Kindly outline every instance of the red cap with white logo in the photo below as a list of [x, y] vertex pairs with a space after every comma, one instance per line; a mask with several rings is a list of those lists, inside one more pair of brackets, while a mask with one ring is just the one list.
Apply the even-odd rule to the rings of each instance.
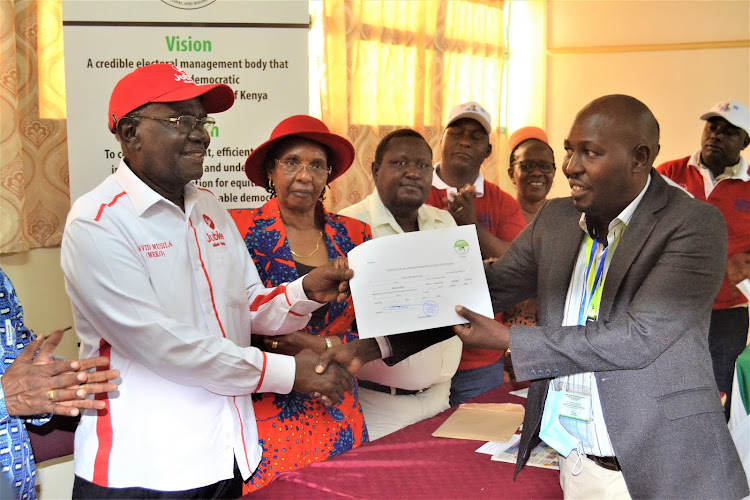
[[202, 103], [207, 113], [218, 113], [228, 109], [234, 104], [234, 92], [230, 87], [224, 84], [198, 85], [181, 69], [171, 64], [153, 64], [139, 68], [122, 78], [115, 86], [110, 99], [108, 115], [109, 130], [114, 133], [117, 121], [139, 107], [152, 102], [178, 102], [202, 96]]

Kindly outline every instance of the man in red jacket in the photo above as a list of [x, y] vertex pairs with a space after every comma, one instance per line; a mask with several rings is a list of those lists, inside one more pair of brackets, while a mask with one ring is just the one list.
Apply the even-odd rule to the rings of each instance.
[[701, 149], [691, 156], [661, 164], [657, 169], [663, 175], [673, 180], [696, 198], [712, 204], [722, 212], [728, 228], [728, 259], [726, 276], [714, 303], [709, 334], [709, 347], [712, 358], [714, 374], [719, 390], [726, 394], [725, 415], [729, 415], [731, 388], [735, 361], [747, 344], [748, 328], [748, 300], [734, 285], [750, 277], [750, 174], [747, 161], [740, 156], [740, 152], [750, 144], [750, 114], [746, 106], [736, 101], [726, 100], [718, 103], [699, 118], [706, 121], [701, 140]]
[[[469, 102], [452, 107], [441, 141], [441, 162], [435, 165], [431, 191], [426, 203], [449, 211], [458, 225], [475, 224], [483, 258], [501, 258], [512, 241], [526, 225], [522, 210], [515, 198], [484, 178], [480, 167], [493, 150], [490, 143], [491, 115], [477, 102]], [[450, 401], [451, 406], [459, 404], [503, 384], [503, 351], [464, 348], [458, 370], [452, 379]]]

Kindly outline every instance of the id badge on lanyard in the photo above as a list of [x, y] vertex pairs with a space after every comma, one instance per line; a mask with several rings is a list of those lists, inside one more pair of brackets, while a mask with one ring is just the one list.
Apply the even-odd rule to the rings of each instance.
[[590, 387], [574, 384], [565, 383], [558, 389], [563, 392], [559, 415], [561, 417], [565, 417], [583, 422], [589, 422], [592, 417], [591, 400], [592, 402]]
[[589, 422], [591, 418], [591, 394], [572, 390], [566, 390], [563, 399], [561, 406], [560, 416], [566, 417], [584, 422]]

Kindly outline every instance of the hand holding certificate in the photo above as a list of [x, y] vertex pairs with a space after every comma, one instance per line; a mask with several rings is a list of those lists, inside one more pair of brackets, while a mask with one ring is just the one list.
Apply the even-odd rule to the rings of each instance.
[[354, 248], [348, 255], [349, 267], [355, 272], [350, 284], [360, 338], [369, 338], [461, 324], [468, 322], [454, 311], [458, 303], [485, 316], [492, 317], [493, 313], [478, 241], [474, 225], [436, 230], [412, 232], [371, 240]]

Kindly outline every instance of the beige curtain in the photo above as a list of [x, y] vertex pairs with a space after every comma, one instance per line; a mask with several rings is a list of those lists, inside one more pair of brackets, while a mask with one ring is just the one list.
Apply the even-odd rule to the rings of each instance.
[[383, 136], [395, 129], [409, 127], [423, 134], [433, 148], [435, 160], [439, 160], [439, 145], [443, 124], [452, 105], [474, 100], [481, 103], [493, 116], [493, 155], [484, 163], [484, 174], [488, 180], [499, 182], [499, 158], [507, 157], [505, 131], [499, 127], [504, 57], [503, 2], [498, 0], [324, 0], [323, 11], [324, 52], [320, 93], [322, 119], [335, 132], [348, 137], [356, 148], [356, 163], [346, 174], [332, 184], [327, 203], [329, 209], [335, 211], [357, 202], [372, 191], [371, 164], [377, 144]]
[[[40, 119], [39, 91], [40, 71], [60, 72], [62, 61], [61, 51], [57, 61], [39, 64], [38, 53], [41, 45], [56, 43], [59, 50], [59, 33], [51, 33], [48, 29], [40, 30], [39, 19], [53, 17], [51, 25], [61, 27], [59, 3], [45, 0], [0, 0], [2, 30], [0, 34], [0, 253], [20, 252], [35, 248], [60, 245], [65, 220], [70, 204], [65, 120]], [[53, 87], [46, 89], [53, 93], [61, 93]]]

